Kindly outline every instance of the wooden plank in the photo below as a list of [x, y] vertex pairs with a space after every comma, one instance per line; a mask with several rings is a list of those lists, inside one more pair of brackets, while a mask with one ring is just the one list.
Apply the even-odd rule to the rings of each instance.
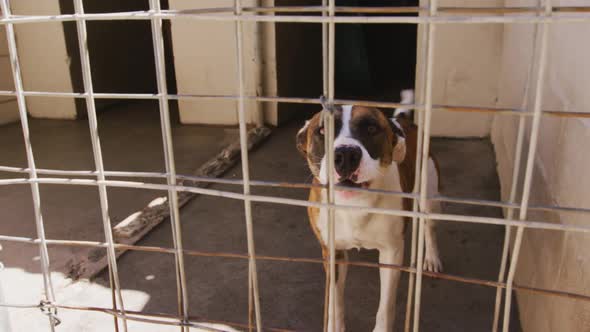
[[[134, 244], [169, 216], [169, 209], [167, 197], [158, 197], [149, 203], [145, 208], [132, 214], [113, 227], [113, 235], [115, 243], [126, 244]], [[104, 248], [87, 248], [77, 253], [75, 257], [66, 264], [68, 276], [74, 280], [83, 279], [90, 279], [107, 267], [106, 252]], [[193, 173], [202, 177], [219, 177], [223, 175], [240, 161], [240, 143], [238, 138]], [[248, 149], [251, 150], [270, 136], [271, 130], [265, 127], [260, 127], [249, 130], [248, 135]], [[198, 194], [179, 191], [178, 195], [179, 207], [182, 207]], [[211, 183], [179, 181], [181, 185], [200, 187], [207, 187]], [[117, 257], [123, 254], [126, 250], [117, 250]]]

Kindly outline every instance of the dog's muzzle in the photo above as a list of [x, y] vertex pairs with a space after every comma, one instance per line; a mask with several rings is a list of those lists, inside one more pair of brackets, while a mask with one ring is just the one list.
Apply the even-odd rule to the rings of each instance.
[[362, 151], [360, 147], [350, 145], [335, 147], [334, 161], [335, 169], [341, 181], [350, 180], [351, 182], [355, 182], [358, 180], [356, 178], [358, 173], [357, 171], [359, 168], [362, 157]]

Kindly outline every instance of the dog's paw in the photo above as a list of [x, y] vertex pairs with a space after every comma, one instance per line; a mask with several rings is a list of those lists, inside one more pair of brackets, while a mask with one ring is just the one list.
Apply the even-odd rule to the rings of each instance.
[[424, 258], [423, 269], [427, 271], [432, 272], [439, 273], [443, 271], [443, 268], [442, 263], [440, 259], [437, 255], [426, 255]]

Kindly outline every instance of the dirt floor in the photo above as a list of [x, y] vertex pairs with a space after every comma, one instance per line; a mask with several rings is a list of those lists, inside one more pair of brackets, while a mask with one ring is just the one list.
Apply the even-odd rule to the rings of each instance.
[[[323, 269], [319, 264], [258, 261], [258, 268], [263, 322], [265, 326], [305, 331], [321, 331], [324, 281]], [[161, 137], [156, 105], [145, 103], [115, 108], [102, 114], [99, 120], [106, 170], [164, 171]], [[186, 269], [190, 298], [190, 314], [196, 317], [242, 323], [247, 323], [247, 260], [186, 256]], [[489, 331], [491, 327], [495, 288], [425, 278], [422, 303], [421, 331]], [[433, 139], [432, 150], [440, 162], [443, 195], [499, 200], [499, 186], [491, 143], [484, 139]], [[213, 252], [246, 253], [246, 241], [243, 202], [201, 195], [180, 210], [185, 249]], [[451, 274], [491, 280], [497, 279], [504, 227], [443, 221], [438, 228], [439, 244], [445, 271]], [[125, 305], [129, 310], [177, 314], [175, 267], [172, 254], [128, 252], [118, 260]], [[51, 239], [104, 240], [96, 187], [78, 187], [62, 185], [41, 185], [41, 195], [46, 234]], [[307, 223], [305, 208], [271, 204], [254, 204], [253, 213], [257, 254], [306, 258], [320, 258], [320, 248]], [[86, 122], [31, 120], [32, 141], [39, 168], [77, 169], [93, 169], [92, 153]], [[274, 181], [307, 182], [311, 180], [304, 161], [295, 150], [294, 137], [300, 123], [295, 122], [273, 132], [272, 138], [250, 154], [251, 179]], [[0, 285], [7, 303], [38, 303], [42, 289], [37, 246], [4, 242], [0, 258], [7, 268], [0, 273]], [[175, 125], [173, 130], [177, 172], [187, 175], [238, 135], [235, 130], [208, 127]], [[64, 266], [78, 248], [51, 246], [50, 250], [54, 282], [58, 302], [76, 305], [110, 307], [111, 297], [107, 272], [90, 282], [71, 283], [64, 275]], [[346, 293], [347, 331], [371, 331], [378, 302], [378, 270], [370, 268], [350, 267]], [[30, 186], [0, 186], [1, 234], [34, 237], [35, 233]], [[110, 216], [115, 224], [163, 193], [153, 191], [109, 188]], [[63, 310], [59, 314], [63, 321], [58, 331], [110, 331], [114, 320], [105, 314]], [[26, 167], [22, 136], [18, 125], [0, 126], [0, 165]], [[49, 331], [46, 320], [37, 309], [9, 309], [13, 331]], [[140, 241], [141, 245], [172, 247], [171, 224], [167, 220]], [[501, 217], [501, 210], [497, 208], [444, 204], [444, 212], [456, 214]], [[255, 187], [255, 194], [306, 199], [307, 193], [303, 190]], [[403, 275], [398, 298], [396, 331], [402, 331], [407, 291], [407, 275]], [[179, 330], [140, 323], [129, 323], [130, 331], [158, 331]], [[354, 251], [350, 259], [377, 262], [376, 251]], [[511, 325], [513, 331], [521, 331], [515, 312]], [[215, 186], [223, 189], [241, 192], [241, 187]], [[240, 178], [239, 166], [227, 177]], [[2, 179], [21, 175], [0, 173]]]

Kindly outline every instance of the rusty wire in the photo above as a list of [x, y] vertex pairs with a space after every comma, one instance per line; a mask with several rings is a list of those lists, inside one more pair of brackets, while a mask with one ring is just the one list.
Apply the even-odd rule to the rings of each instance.
[[[56, 312], [57, 309], [98, 312], [110, 315], [117, 318], [124, 318], [128, 320], [146, 323], [184, 327], [192, 327], [214, 332], [227, 332], [217, 327], [211, 327], [203, 324], [222, 324], [230, 327], [243, 328], [249, 328], [248, 324], [218, 320], [214, 320], [193, 316], [188, 316], [188, 320], [185, 320], [183, 316], [173, 315], [155, 312], [146, 312], [130, 310], [123, 311], [118, 309], [113, 309], [97, 307], [70, 305], [42, 301], [40, 304], [35, 304], [0, 303], [0, 307], [8, 307], [18, 309], [38, 309], [42, 312]], [[266, 327], [266, 330], [274, 332], [292, 332], [293, 330], [281, 328]], [[54, 320], [58, 317], [52, 317]], [[200, 323], [195, 323], [196, 320]]]
[[[427, 198], [432, 201], [439, 201], [448, 203], [507, 208], [519, 209], [520, 205], [516, 203], [459, 197], [455, 197], [443, 195], [432, 195]], [[205, 183], [231, 185], [239, 186], [243, 185], [243, 179], [229, 179], [210, 177], [178, 174], [176, 178], [185, 186], [195, 185], [199, 183]], [[304, 189], [321, 188], [325, 189], [327, 187], [321, 184], [290, 182], [273, 181], [250, 180], [250, 185], [255, 187], [282, 188]], [[590, 214], [590, 208], [584, 208], [558, 205], [544, 204], [532, 204], [528, 206], [530, 210], [552, 212], [562, 212]], [[107, 177], [148, 178], [165, 179], [168, 173], [148, 172], [103, 171]], [[417, 193], [409, 193], [398, 191], [371, 189], [355, 188], [336, 186], [337, 189], [346, 189], [347, 191], [364, 192], [368, 192], [376, 194], [394, 196], [412, 199], [418, 199]], [[39, 168], [35, 170], [38, 174], [53, 175], [58, 175], [84, 177], [91, 177], [96, 175], [97, 171], [41, 169]], [[0, 166], [0, 172], [23, 173], [30, 173], [29, 168], [6, 166]]]
[[[533, 112], [521, 108], [473, 106], [465, 105], [454, 105], [434, 104], [431, 111], [438, 112], [445, 111], [454, 112], [477, 113], [489, 113], [518, 116], [532, 117]], [[416, 111], [424, 111], [424, 104], [403, 104], [394, 102], [361, 100], [355, 99], [333, 99], [333, 105], [353, 105], [391, 109], [402, 107], [406, 107], [411, 108]], [[284, 97], [274, 96], [252, 96], [246, 95], [242, 98], [251, 101], [273, 103], [304, 104], [315, 105], [321, 106], [322, 102], [321, 98]], [[146, 100], [157, 100], [161, 98], [162, 94], [138, 93], [133, 94], [125, 93], [93, 93], [94, 99], [123, 99]], [[241, 96], [235, 95], [214, 95], [192, 94], [167, 94], [168, 100], [227, 100], [238, 101]], [[63, 92], [22, 91], [22, 94], [27, 97], [77, 98], [87, 98], [87, 93]], [[590, 118], [590, 112], [546, 109], [542, 111], [544, 115], [555, 117], [576, 118]], [[8, 90], [0, 90], [0, 96], [16, 96], [16, 92]]]
[[[544, 12], [537, 7], [434, 7], [439, 17], [392, 17], [391, 14], [418, 14], [431, 12], [434, 8], [410, 7], [337, 7], [332, 4], [328, 6], [252, 7], [244, 7], [236, 14], [233, 7], [213, 8], [194, 10], [165, 10], [116, 13], [37, 16], [4, 15], [0, 21], [0, 25], [22, 24], [36, 22], [139, 19], [156, 21], [179, 18], [241, 22], [245, 21], [262, 22], [301, 22], [326, 24], [347, 23], [407, 23], [411, 24], [518, 23], [588, 22], [590, 7], [556, 6], [544, 10], [553, 13], [566, 15], [538, 15]], [[216, 191], [196, 191], [184, 185], [184, 181], [291, 188], [310, 188], [314, 185], [281, 182], [229, 180], [184, 176], [176, 176], [174, 172], [160, 173], [112, 172], [44, 170], [31, 168], [0, 167], [0, 171], [28, 173], [32, 179], [0, 181], [0, 186], [18, 183], [36, 185], [44, 183], [109, 186], [128, 186], [130, 182], [126, 183], [110, 181], [82, 181], [75, 179], [39, 179], [36, 174], [92, 176], [117, 176], [166, 178], [172, 182], [181, 181], [181, 185], [154, 185], [136, 182], [137, 187], [174, 191], [187, 191], [237, 199], [304, 206], [312, 206], [295, 200], [279, 199], [271, 200], [262, 196]], [[174, 248], [120, 244], [109, 242], [75, 241], [17, 237], [0, 235], [1, 240], [45, 246], [50, 245], [83, 246], [175, 254], [181, 253], [191, 256], [213, 257], [298, 263], [327, 264], [329, 260], [314, 258], [302, 258], [234, 253], [208, 252]], [[261, 102], [321, 104], [321, 100], [316, 98], [292, 98], [236, 95], [171, 95], [166, 93], [152, 94], [111, 94], [44, 92], [24, 91], [20, 88], [15, 91], [0, 91], [0, 95], [20, 98], [42, 96], [46, 97], [85, 98], [92, 101], [96, 98], [177, 100], [182, 99], [228, 99], [237, 101], [254, 100]], [[80, 310], [101, 312], [115, 317], [149, 323], [204, 328], [214, 331], [221, 331], [190, 322], [198, 319], [188, 316], [181, 316], [92, 307], [70, 306], [46, 301], [36, 305], [0, 304], [16, 308], [36, 308], [53, 315], [55, 309]], [[539, 105], [535, 112], [517, 108], [498, 108], [426, 104], [408, 105], [421, 112], [440, 111], [505, 114], [526, 117], [543, 115], [570, 118], [590, 118], [590, 113], [573, 111], [541, 110]], [[510, 289], [538, 294], [554, 296], [590, 302], [590, 296], [555, 290], [519, 285], [510, 280], [506, 282], [493, 281], [425, 271], [418, 272], [427, 277], [495, 288]], [[557, 206], [521, 204], [435, 196], [426, 199], [459, 203], [519, 209], [524, 215], [527, 208], [550, 211], [590, 213], [590, 209]], [[358, 261], [332, 261], [332, 263], [363, 267], [395, 269], [406, 273], [417, 274], [418, 268]], [[329, 98], [334, 105], [352, 104], [386, 108], [401, 107], [399, 103], [350, 100], [340, 100]], [[524, 217], [520, 223], [515, 221], [495, 224], [516, 225], [520, 227], [545, 228], [542, 222], [526, 222]], [[425, 194], [375, 191], [380, 194], [390, 194], [425, 201]], [[252, 323], [245, 324], [219, 321], [208, 321], [243, 328], [253, 329]], [[414, 212], [401, 215], [424, 218], [435, 215]], [[566, 231], [577, 229], [563, 225], [549, 228]], [[308, 16], [258, 14], [302, 13]], [[367, 14], [353, 17], [338, 15], [348, 13]], [[482, 217], [473, 217], [471, 222], [484, 222]], [[318, 205], [332, 209], [339, 206], [331, 204]], [[265, 327], [271, 331], [288, 331], [288, 330]], [[492, 218], [488, 218], [486, 223], [493, 224]], [[578, 231], [590, 231], [579, 226]], [[460, 216], [446, 215], [447, 219]], [[375, 213], [386, 213], [375, 209]]]
[[[496, 288], [505, 288], [507, 283], [475, 278], [466, 277], [444, 273], [439, 273], [423, 271], [423, 275], [434, 279], [438, 279]], [[590, 296], [568, 292], [515, 284], [512, 289], [533, 293], [568, 298], [590, 302]], [[270, 255], [257, 255], [253, 256], [256, 260], [267, 261], [297, 263], [308, 263], [322, 265], [328, 263], [330, 260], [320, 258], [276, 256]], [[343, 260], [336, 260], [336, 263], [345, 265], [370, 268], [387, 268], [401, 271], [407, 273], [416, 274], [416, 268], [408, 266], [376, 263], [363, 261]], [[246, 253], [216, 252], [211, 252], [187, 249], [183, 249], [183, 253], [188, 256], [201, 257], [214, 257], [232, 259], [249, 260], [250, 256]], [[135, 245], [114, 243], [115, 249], [145, 252], [152, 252], [169, 254], [173, 254], [177, 251], [173, 248], [154, 246]], [[47, 245], [54, 246], [64, 246], [93, 247], [106, 248], [108, 244], [104, 242], [92, 241], [60, 240], [46, 239]], [[0, 240], [30, 244], [35, 245], [41, 242], [39, 239], [23, 237], [4, 236], [0, 236]], [[126, 313], [134, 313], [127, 310]]]

